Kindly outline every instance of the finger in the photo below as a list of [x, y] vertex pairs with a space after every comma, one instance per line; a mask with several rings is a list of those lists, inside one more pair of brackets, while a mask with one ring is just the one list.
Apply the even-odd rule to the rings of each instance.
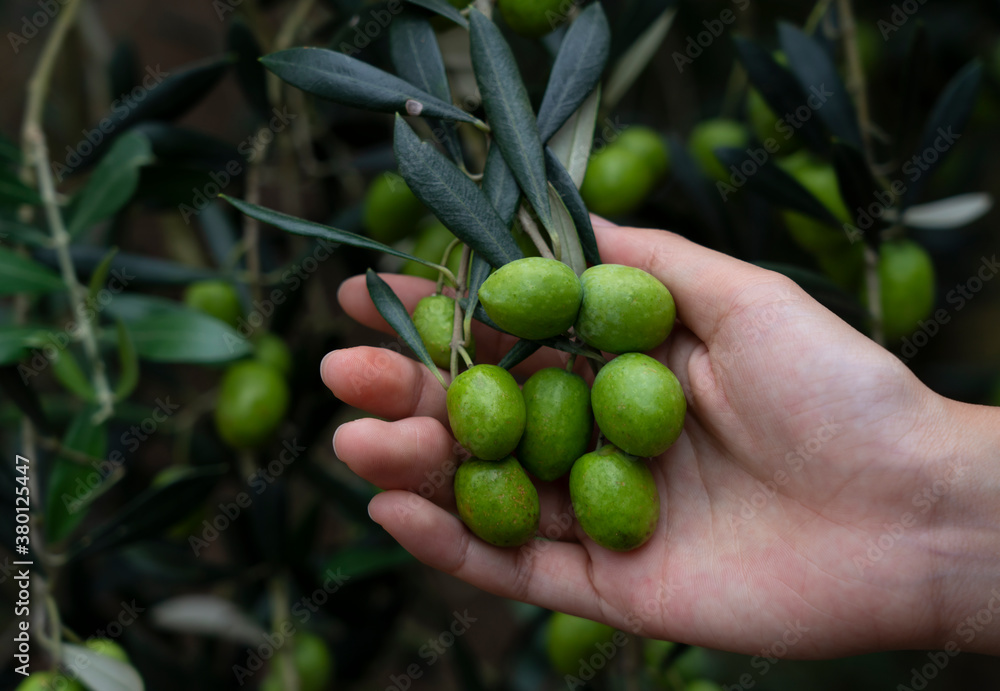
[[[417, 417], [392, 422], [370, 419], [355, 420], [341, 425], [335, 433], [333, 442], [336, 455], [361, 477], [384, 490], [405, 490], [416, 493], [448, 511], [456, 511], [453, 484], [454, 476], [460, 461], [470, 456], [454, 439], [440, 422], [433, 418]], [[577, 535], [565, 482], [536, 482], [540, 505], [540, 533], [551, 540], [577, 540]]]
[[[379, 313], [370, 297], [364, 276], [355, 276], [344, 281], [338, 290], [338, 300], [345, 312], [359, 323], [382, 332], [395, 335], [394, 331]], [[500, 333], [474, 320], [472, 327], [477, 349], [476, 360], [480, 362], [497, 363], [519, 339], [510, 335]], [[406, 309], [411, 315], [421, 299], [432, 294], [434, 290], [434, 282], [422, 278], [400, 275], [380, 274], [398, 296]], [[513, 369], [512, 373], [525, 375], [545, 367], [564, 367], [570, 355], [544, 347]]]
[[592, 215], [593, 224], [603, 262], [635, 266], [653, 275], [666, 285], [675, 299], [680, 320], [710, 347], [715, 335], [728, 315], [739, 309], [748, 287], [787, 280], [778, 274], [701, 246], [673, 233], [661, 230], [621, 227]]
[[488, 544], [473, 535], [459, 519], [417, 495], [392, 491], [379, 494], [369, 503], [369, 514], [408, 551], [424, 563], [494, 594], [597, 620], [621, 619], [602, 602], [589, 578], [590, 557], [586, 548], [579, 544], [534, 540], [518, 548], [500, 548]]
[[333, 351], [326, 356], [321, 364], [321, 378], [336, 397], [348, 404], [376, 416], [394, 420], [412, 417], [432, 417], [446, 424], [446, 392], [436, 378], [424, 365], [390, 349], [361, 346]]

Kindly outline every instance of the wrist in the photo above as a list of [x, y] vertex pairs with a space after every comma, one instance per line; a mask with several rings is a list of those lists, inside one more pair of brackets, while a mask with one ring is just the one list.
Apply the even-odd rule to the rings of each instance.
[[929, 504], [932, 517], [928, 538], [932, 568], [929, 578], [937, 613], [936, 647], [954, 653], [958, 651], [1000, 654], [1000, 408], [971, 405], [936, 397], [934, 421], [924, 439], [935, 439], [925, 445], [924, 459], [931, 479], [921, 496]]

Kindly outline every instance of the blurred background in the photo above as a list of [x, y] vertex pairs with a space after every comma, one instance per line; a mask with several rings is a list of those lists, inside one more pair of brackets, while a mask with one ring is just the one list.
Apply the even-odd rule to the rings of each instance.
[[[558, 689], [567, 685], [546, 647], [550, 612], [485, 594], [417, 564], [367, 517], [366, 503], [376, 490], [336, 460], [330, 442], [337, 425], [362, 415], [334, 398], [317, 377], [319, 362], [328, 351], [363, 343], [407, 351], [400, 341], [358, 326], [341, 312], [335, 298], [339, 283], [369, 267], [397, 270], [402, 262], [343, 245], [338, 250], [252, 222], [213, 198], [219, 192], [350, 231], [377, 234], [369, 197], [394, 166], [391, 118], [322, 101], [266, 80], [255, 59], [277, 46], [326, 45], [391, 71], [385, 27], [364, 33], [393, 4], [330, 0], [177, 0], [172, 3], [85, 1], [54, 66], [42, 117], [58, 191], [78, 222], [71, 255], [78, 274], [100, 316], [100, 343], [120, 394], [112, 416], [97, 425], [87, 355], [78, 343], [58, 345], [71, 314], [65, 295], [12, 286], [9, 272], [0, 302], [0, 352], [3, 356], [0, 428], [5, 459], [34, 448], [32, 497], [45, 516], [45, 542], [35, 535], [35, 574], [72, 643], [103, 636], [119, 642], [148, 689], [282, 688], [258, 636], [278, 620], [317, 637], [295, 649], [330, 664], [316, 689]], [[597, 122], [596, 144], [606, 146], [631, 124], [649, 126], [671, 144], [671, 167], [634, 207], [614, 216], [623, 223], [669, 229], [747, 260], [783, 267], [838, 313], [865, 330], [860, 283], [840, 277], [788, 232], [787, 209], [749, 186], [724, 199], [691, 140], [700, 125], [721, 118], [738, 123], [744, 133], [720, 146], [750, 146], [755, 137], [746, 77], [738, 67], [734, 35], [776, 51], [779, 20], [814, 28], [838, 66], [844, 66], [836, 5], [791, 2], [603, 2], [613, 29], [611, 62], [632, 55], [634, 79]], [[923, 185], [917, 203], [1000, 189], [1000, 2], [855, 3], [858, 47], [871, 121], [872, 149], [886, 179], [902, 179], [899, 139], [931, 114], [952, 78], [976, 58], [984, 70], [964, 132]], [[1000, 405], [1000, 281], [973, 280], [998, 247], [997, 211], [905, 230], [932, 258], [934, 306], [948, 317], [887, 343], [934, 390], [961, 401]], [[627, 639], [586, 689], [681, 689], [697, 679], [742, 689], [925, 688], [947, 689], [996, 685], [1000, 666], [992, 659], [965, 653], [937, 665], [923, 652], [882, 653], [824, 662], [778, 661]], [[0, 3], [6, 45], [0, 48], [3, 252], [26, 246], [32, 261], [56, 273], [59, 257], [32, 236], [19, 205], [37, 203], [15, 181], [29, 79], [42, 57], [56, 14], [45, 1]], [[537, 108], [562, 30], [537, 41], [505, 30]], [[468, 34], [439, 18], [434, 20], [456, 100], [475, 104], [474, 82], [462, 57]], [[4, 462], [0, 583], [4, 601], [15, 601], [13, 507], [15, 472]], [[262, 385], [259, 410], [241, 393], [238, 366], [252, 349], [223, 337], [233, 333], [251, 339], [254, 358], [272, 370]], [[385, 208], [407, 209], [391, 218], [389, 240], [410, 251], [432, 221], [386, 196]], [[12, 608], [0, 615], [0, 688], [15, 687]], [[129, 192], [106, 213], [86, 209], [73, 195], [90, 184], [109, 196]], [[462, 130], [467, 162], [475, 173], [483, 163], [474, 135]], [[260, 439], [251, 421], [273, 417], [274, 431]], [[36, 645], [31, 668], [45, 669], [49, 657]], [[112, 118], [115, 141], [99, 132], [103, 118]], [[643, 36], [654, 48], [639, 55], [632, 49]], [[703, 170], [678, 165], [683, 151]], [[25, 324], [38, 328], [17, 342]]]

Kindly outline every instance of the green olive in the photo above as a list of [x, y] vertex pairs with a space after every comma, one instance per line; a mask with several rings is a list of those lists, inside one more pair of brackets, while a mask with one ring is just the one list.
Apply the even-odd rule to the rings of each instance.
[[644, 157], [627, 148], [612, 144], [590, 156], [583, 182], [580, 188], [580, 193], [588, 209], [599, 215], [609, 217], [619, 217], [637, 211], [653, 187], [655, 180], [651, 169]]
[[[434, 363], [445, 370], [450, 367], [451, 355], [451, 341], [453, 333], [455, 305], [454, 299], [447, 296], [438, 295], [426, 297], [420, 300], [412, 316], [413, 322]], [[466, 348], [470, 358], [475, 359], [475, 340], [473, 336]]]
[[516, 33], [531, 38], [537, 38], [549, 33], [565, 21], [569, 17], [564, 0], [498, 0], [498, 5], [500, 12], [508, 26]]
[[540, 508], [537, 492], [523, 469], [511, 455], [497, 461], [487, 461], [473, 458], [460, 464], [455, 476], [454, 489], [459, 516], [474, 534], [490, 544], [503, 547], [521, 545], [532, 539], [539, 528]]
[[651, 173], [654, 180], [660, 180], [668, 173], [670, 164], [669, 150], [663, 137], [660, 133], [649, 127], [638, 125], [633, 125], [624, 130], [614, 142], [614, 146], [631, 151], [642, 158]]
[[611, 264], [602, 264], [587, 269], [580, 278], [583, 286], [583, 298], [575, 326], [576, 334], [590, 345], [603, 351], [615, 353], [647, 351], [662, 343], [672, 330], [676, 315], [675, 303], [668, 289], [652, 275], [635, 267]]
[[698, 123], [692, 130], [689, 136], [688, 145], [692, 155], [706, 175], [716, 180], [728, 182], [731, 176], [730, 170], [716, 157], [715, 150], [722, 148], [746, 148], [749, 143], [749, 134], [746, 127], [738, 121], [721, 118], [713, 118]]
[[502, 329], [520, 338], [538, 340], [556, 336], [566, 331], [575, 321], [579, 310], [583, 291], [580, 279], [569, 266], [553, 259], [538, 257], [528, 257], [508, 263], [491, 274], [480, 288], [479, 299], [488, 316]]
[[231, 326], [235, 326], [238, 322], [242, 315], [242, 306], [236, 290], [231, 283], [220, 280], [208, 280], [191, 283], [184, 292], [184, 301], [188, 306], [211, 316]]
[[417, 199], [401, 176], [392, 172], [386, 172], [373, 180], [369, 188], [364, 202], [363, 223], [370, 237], [385, 244], [391, 244], [409, 235], [416, 227], [419, 220], [426, 214], [426, 210], [421, 202]]
[[504, 369], [495, 365], [477, 365], [460, 374], [449, 386], [446, 398], [446, 405], [452, 431], [457, 441], [478, 458], [485, 460], [498, 460], [513, 452], [521, 438], [525, 425], [526, 413], [524, 399], [515, 379]]
[[686, 410], [686, 402], [683, 391], [677, 379], [669, 369], [658, 361], [642, 353], [625, 353], [603, 366], [595, 378], [592, 390], [592, 404], [595, 418], [600, 429], [607, 439], [627, 453], [636, 456], [655, 456], [662, 453], [674, 443], [682, 431]]
[[585, 455], [575, 462], [570, 473], [569, 487], [572, 505], [580, 526], [593, 541], [606, 548], [617, 551], [629, 551], [642, 545], [652, 536], [658, 522], [660, 510], [660, 500], [652, 473], [643, 461], [625, 453], [609, 443], [598, 450]]
[[247, 360], [232, 365], [223, 376], [215, 412], [215, 424], [220, 437], [233, 448], [242, 449], [258, 448], [266, 442], [283, 420], [289, 404], [290, 394], [289, 388], [282, 374], [267, 364], [254, 360]]
[[886, 338], [890, 340], [900, 339], [917, 329], [920, 321], [928, 318], [933, 310], [935, 297], [935, 273], [931, 257], [919, 244], [909, 240], [898, 240], [883, 243], [879, 250], [878, 272], [880, 281], [883, 327]]
[[517, 456], [524, 468], [541, 480], [552, 481], [568, 472], [574, 461], [585, 452], [590, 440], [593, 424], [589, 387], [582, 377], [558, 368], [546, 368], [536, 372], [525, 383], [522, 391], [526, 408], [526, 423], [524, 432], [517, 450]]
[[548, 623], [546, 642], [546, 650], [550, 664], [561, 675], [579, 676], [583, 667], [588, 666], [591, 656], [602, 653], [602, 649], [611, 644], [616, 632], [615, 628], [606, 624], [559, 612], [554, 612]]

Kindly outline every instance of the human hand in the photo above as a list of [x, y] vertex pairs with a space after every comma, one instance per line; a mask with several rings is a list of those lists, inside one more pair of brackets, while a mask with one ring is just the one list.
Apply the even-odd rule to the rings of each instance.
[[[490, 592], [608, 623], [642, 635], [729, 650], [780, 657], [827, 657], [884, 649], [940, 646], [991, 580], [973, 568], [962, 570], [951, 544], [964, 524], [997, 515], [997, 497], [973, 489], [986, 478], [976, 458], [995, 448], [996, 416], [940, 397], [922, 384], [900, 361], [829, 312], [787, 278], [696, 245], [665, 231], [619, 228], [594, 219], [603, 261], [640, 267], [662, 280], [676, 299], [679, 322], [667, 342], [650, 353], [676, 373], [689, 403], [684, 433], [667, 452], [649, 461], [663, 500], [658, 528], [646, 545], [627, 553], [610, 552], [589, 540], [573, 519], [566, 481], [536, 482], [542, 507], [540, 539], [518, 548], [496, 548], [474, 537], [456, 516], [451, 477], [463, 452], [448, 432], [444, 389], [423, 365], [386, 349], [361, 347], [332, 352], [322, 363], [322, 378], [339, 399], [389, 421], [366, 419], [344, 424], [335, 435], [336, 454], [358, 474], [386, 490], [371, 500], [370, 515], [421, 561]], [[363, 276], [345, 281], [338, 296], [345, 311], [363, 324], [391, 333], [369, 299]], [[475, 324], [480, 362], [497, 362], [515, 340]], [[429, 281], [397, 275], [386, 279], [410, 310], [434, 289]], [[542, 350], [513, 370], [518, 375], [566, 363], [566, 354]], [[995, 533], [981, 529], [968, 539], [979, 549], [996, 549]], [[980, 635], [977, 649], [997, 648], [997, 636]], [[972, 440], [953, 431], [969, 427]]]

